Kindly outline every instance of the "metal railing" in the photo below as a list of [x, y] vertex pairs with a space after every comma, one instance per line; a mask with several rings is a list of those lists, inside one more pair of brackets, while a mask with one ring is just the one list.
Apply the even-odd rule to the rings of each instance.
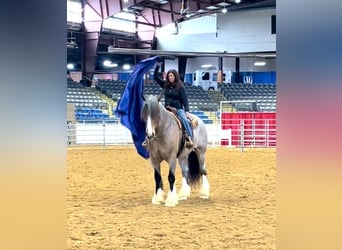
[[[242, 150], [246, 147], [276, 147], [276, 142], [277, 138], [275, 125], [276, 123], [274, 119], [265, 119], [261, 120], [253, 119], [249, 120], [241, 119], [232, 123], [236, 124], [228, 129], [221, 129], [221, 124], [206, 124], [208, 135], [208, 146], [217, 146], [238, 147]], [[133, 145], [133, 142], [130, 131], [119, 122], [121, 121], [112, 119], [110, 120], [97, 120], [73, 122], [69, 121], [67, 123], [67, 145], [70, 146], [95, 145], [101, 145], [104, 147], [107, 145]]]

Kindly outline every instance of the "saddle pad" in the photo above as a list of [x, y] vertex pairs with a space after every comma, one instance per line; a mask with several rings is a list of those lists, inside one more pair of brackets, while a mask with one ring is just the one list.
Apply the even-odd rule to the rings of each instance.
[[[198, 125], [198, 120], [192, 116], [190, 114], [190, 117], [187, 117], [187, 118], [191, 125], [194, 130]], [[177, 122], [178, 125], [180, 129], [182, 129], [182, 125], [179, 119], [173, 112], [169, 111]]]
[[192, 117], [188, 117], [188, 119], [193, 129], [195, 129], [198, 125], [198, 120], [192, 116], [190, 115]]
[[169, 111], [172, 115], [173, 117], [176, 121], [180, 129], [182, 129], [182, 125], [179, 119], [178, 118], [173, 112]]

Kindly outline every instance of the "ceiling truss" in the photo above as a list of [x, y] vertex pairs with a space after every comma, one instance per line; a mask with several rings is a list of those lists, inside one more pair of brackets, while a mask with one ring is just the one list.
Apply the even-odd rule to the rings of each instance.
[[[275, 7], [276, 0], [243, 0], [236, 5], [235, 0], [201, 0], [197, 1], [193, 0], [128, 0], [126, 4], [123, 0], [81, 0], [83, 5], [84, 21], [81, 25], [73, 23], [68, 23], [68, 42], [71, 37], [77, 46], [73, 47], [67, 47], [68, 51], [68, 59], [80, 60], [82, 74], [91, 79], [104, 56], [116, 57], [117, 60], [124, 60], [133, 64], [151, 54], [148, 50], [155, 50], [154, 33], [153, 31], [146, 35], [147, 32], [140, 32], [140, 30], [147, 30], [141, 26], [147, 26], [153, 29], [172, 23], [177, 23], [201, 16], [219, 12], [224, 8], [230, 11], [252, 8], [256, 8]], [[135, 19], [136, 33], [131, 33], [119, 31], [102, 29], [102, 21], [113, 16], [121, 11], [126, 11], [135, 14]], [[106, 47], [111, 46], [116, 49], [122, 49], [128, 53], [110, 53], [102, 49]], [[146, 49], [145, 53], [137, 51]]]

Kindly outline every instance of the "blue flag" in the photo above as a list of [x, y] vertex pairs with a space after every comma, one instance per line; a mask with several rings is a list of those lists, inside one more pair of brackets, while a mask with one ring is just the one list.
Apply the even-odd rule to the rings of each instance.
[[131, 131], [132, 138], [134, 143], [137, 151], [141, 156], [145, 158], [149, 158], [149, 154], [147, 150], [141, 145], [145, 138], [145, 123], [140, 116], [143, 105], [142, 95], [144, 88], [143, 75], [153, 67], [159, 62], [161, 62], [161, 57], [156, 56], [143, 60], [138, 64], [137, 64], [132, 74], [129, 79], [123, 92], [118, 105], [116, 109], [115, 113], [120, 119], [121, 124]]

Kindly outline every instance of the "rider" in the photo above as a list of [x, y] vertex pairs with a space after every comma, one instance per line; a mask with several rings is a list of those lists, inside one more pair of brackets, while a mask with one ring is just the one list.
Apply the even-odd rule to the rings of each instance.
[[[159, 69], [160, 67], [158, 63], [154, 72], [154, 80], [164, 89], [165, 95], [165, 105], [166, 109], [170, 110], [175, 109], [178, 116], [186, 132], [185, 138], [186, 140], [186, 147], [190, 149], [193, 145], [193, 137], [192, 130], [188, 121], [187, 118], [189, 115], [189, 105], [187, 95], [183, 84], [178, 73], [175, 69], [171, 69], [167, 72], [166, 79], [161, 78], [159, 74]], [[146, 146], [146, 141], [144, 141], [142, 146]]]

